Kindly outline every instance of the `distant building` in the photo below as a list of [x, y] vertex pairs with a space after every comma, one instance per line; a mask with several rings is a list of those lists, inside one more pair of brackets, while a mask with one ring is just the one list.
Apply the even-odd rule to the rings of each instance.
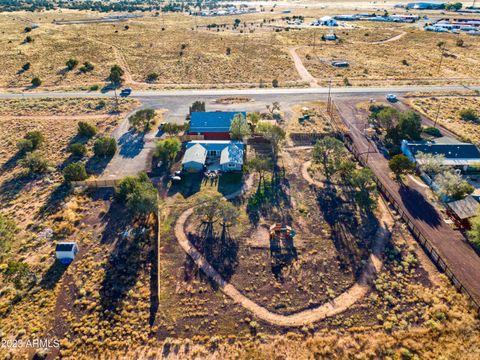
[[232, 121], [236, 114], [241, 114], [246, 121], [246, 112], [191, 112], [190, 127], [188, 133], [191, 135], [203, 135], [205, 140], [230, 140], [230, 127]]
[[436, 155], [442, 155], [444, 158], [443, 165], [458, 168], [465, 170], [470, 166], [476, 165], [480, 163], [480, 151], [474, 144], [458, 142], [447, 138], [440, 138], [434, 141], [426, 141], [410, 142], [406, 140], [403, 140], [401, 146], [402, 152], [412, 161], [417, 162], [421, 167], [421, 162], [417, 161], [416, 156], [419, 152]]
[[238, 171], [242, 171], [244, 160], [244, 144], [240, 141], [207, 140], [203, 141], [190, 141], [186, 146], [187, 148], [183, 157], [182, 162], [183, 170], [190, 172], [197, 172], [205, 169], [214, 170], [218, 170], [223, 172]]
[[440, 10], [445, 8], [446, 3], [444, 2], [411, 2], [413, 3], [409, 3], [406, 5], [406, 9], [427, 10]]
[[71, 263], [74, 259], [78, 251], [78, 247], [76, 243], [74, 242], [61, 242], [57, 244], [55, 249], [56, 259], [59, 261], [63, 264], [67, 264]]
[[325, 16], [321, 18], [316, 20], [311, 23], [312, 26], [337, 26], [338, 24], [336, 20], [332, 17], [328, 16]]

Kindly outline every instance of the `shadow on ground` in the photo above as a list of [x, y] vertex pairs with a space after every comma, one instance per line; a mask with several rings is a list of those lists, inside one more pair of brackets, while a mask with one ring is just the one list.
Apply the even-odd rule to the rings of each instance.
[[144, 133], [137, 133], [131, 129], [121, 136], [118, 141], [118, 144], [120, 148], [119, 154], [125, 158], [133, 158], [137, 156], [141, 152], [143, 148], [145, 143], [144, 139], [145, 135]]

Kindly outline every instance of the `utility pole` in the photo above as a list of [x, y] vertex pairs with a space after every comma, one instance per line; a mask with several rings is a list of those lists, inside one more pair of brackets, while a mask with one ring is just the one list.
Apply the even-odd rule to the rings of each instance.
[[331, 105], [331, 90], [332, 80], [330, 77], [329, 82], [328, 94], [327, 105], [327, 113], [331, 114], [332, 112]]
[[439, 115], [441, 104], [440, 98], [438, 101], [438, 105], [436, 115], [434, 122], [434, 125], [435, 129], [437, 127], [437, 123]]
[[440, 70], [443, 60], [444, 55], [445, 43], [443, 43], [440, 47], [440, 59], [439, 64], [437, 70], [437, 74], [440, 75]]

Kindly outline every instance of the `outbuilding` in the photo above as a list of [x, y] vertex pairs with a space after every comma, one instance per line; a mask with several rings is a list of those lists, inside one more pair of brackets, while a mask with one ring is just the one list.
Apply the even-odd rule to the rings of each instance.
[[78, 251], [78, 247], [76, 243], [74, 242], [60, 242], [56, 244], [55, 255], [56, 253], [56, 259], [62, 263], [63, 264], [70, 264], [74, 259]]
[[470, 225], [469, 220], [478, 214], [479, 203], [474, 196], [470, 195], [463, 199], [447, 203], [447, 210], [449, 214], [455, 219], [456, 223], [465, 228], [470, 230]]

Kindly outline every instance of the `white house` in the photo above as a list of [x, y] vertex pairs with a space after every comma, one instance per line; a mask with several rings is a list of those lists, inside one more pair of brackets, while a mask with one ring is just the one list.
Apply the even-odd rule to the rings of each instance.
[[333, 18], [329, 16], [325, 16], [319, 19], [320, 26], [336, 26], [338, 25], [336, 20]]
[[71, 263], [74, 259], [78, 251], [78, 247], [76, 243], [74, 242], [59, 242], [61, 243], [57, 243], [55, 251], [56, 255], [56, 259], [62, 263], [63, 264], [67, 264]]
[[190, 141], [186, 146], [187, 148], [182, 160], [182, 166], [185, 171], [192, 172], [197, 172], [207, 168], [214, 170], [220, 170], [224, 172], [233, 171], [241, 171], [243, 166], [244, 150], [244, 145], [241, 141], [219, 140], [200, 140], [196, 141]]

